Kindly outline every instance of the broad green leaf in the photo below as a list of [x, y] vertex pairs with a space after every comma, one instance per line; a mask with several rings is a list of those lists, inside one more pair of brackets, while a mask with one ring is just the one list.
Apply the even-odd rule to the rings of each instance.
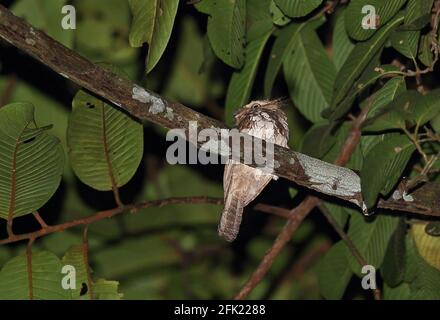
[[208, 20], [207, 33], [212, 47], [215, 53], [223, 62], [232, 67], [239, 69], [243, 66], [245, 58], [246, 34], [246, 0], [225, 1], [209, 0], [205, 0], [196, 4], [196, 8], [209, 15]]
[[419, 105], [417, 105], [414, 111], [414, 117], [410, 118], [416, 123], [416, 125], [420, 127], [436, 117], [440, 112], [440, 89], [436, 89], [431, 91], [427, 94], [423, 96]]
[[289, 23], [291, 20], [290, 18], [286, 16], [276, 4], [274, 0], [271, 0], [270, 5], [270, 13], [274, 24], [279, 26], [283, 26]]
[[408, 91], [398, 96], [395, 100], [391, 102], [373, 117], [370, 118], [366, 124], [364, 130], [367, 131], [381, 131], [391, 129], [402, 128], [416, 125], [420, 127], [422, 126], [435, 117], [440, 111], [440, 90], [436, 89], [423, 96], [415, 90]]
[[123, 298], [123, 294], [119, 293], [119, 282], [117, 281], [111, 281], [103, 279], [98, 279], [95, 284], [94, 291], [94, 295], [97, 300], [119, 300]]
[[[79, 245], [73, 246], [67, 251], [62, 259], [63, 266], [69, 265], [75, 268], [75, 285], [76, 289], [70, 289], [72, 299], [90, 299], [90, 290], [89, 286], [87, 268], [85, 263], [84, 258], [83, 246]], [[81, 292], [83, 288], [87, 288], [87, 292]]]
[[368, 115], [368, 118], [370, 118], [378, 114], [378, 113], [398, 96], [402, 94], [406, 91], [406, 84], [404, 76], [398, 76], [392, 78], [379, 90], [372, 96], [372, 101]]
[[247, 41], [250, 42], [267, 34], [273, 29], [273, 25], [271, 16], [269, 10], [271, 0], [246, 0], [246, 33]]
[[336, 74], [335, 67], [326, 52], [324, 47], [311, 24], [299, 32], [294, 43], [294, 50], [286, 56], [283, 63], [285, 76], [291, 98], [302, 114], [309, 120], [314, 123], [318, 122], [322, 120], [321, 113], [331, 103], [332, 90]]
[[234, 126], [234, 120], [233, 115], [239, 108], [248, 103], [249, 98], [251, 94], [252, 88], [255, 78], [262, 53], [271, 33], [270, 32], [263, 36], [250, 42], [246, 48], [246, 62], [242, 69], [234, 72], [230, 81], [227, 93], [225, 115], [226, 123], [230, 126]]
[[[332, 110], [337, 109], [337, 106], [350, 90], [353, 84], [359, 77], [370, 62], [382, 49], [384, 44], [387, 39], [390, 32], [402, 22], [404, 17], [400, 14], [398, 16], [388, 23], [375, 34], [372, 38], [367, 41], [357, 44], [350, 54], [346, 61], [338, 72], [335, 82], [334, 91], [332, 102]], [[348, 16], [348, 10], [344, 13]]]
[[296, 42], [297, 37], [299, 33], [306, 25], [306, 23], [299, 24], [297, 23], [292, 23], [287, 26], [281, 29], [273, 45], [269, 59], [268, 65], [266, 70], [264, 86], [264, 94], [266, 98], [270, 98], [272, 89], [275, 81], [283, 62], [290, 53], [294, 50], [294, 46]]
[[[62, 281], [63, 275], [61, 272], [63, 266], [59, 258], [47, 251], [32, 253], [31, 262], [32, 275], [28, 274], [28, 259], [26, 253], [9, 260], [0, 272], [0, 299], [5, 300], [29, 300], [32, 292], [33, 299], [38, 300], [71, 300], [70, 291], [62, 288]], [[32, 283], [32, 287], [30, 289], [30, 283]]]
[[396, 30], [391, 34], [390, 38], [393, 48], [406, 57], [411, 59], [415, 59], [417, 55], [420, 35], [420, 31], [404, 31]]
[[306, 133], [302, 141], [301, 152], [312, 157], [321, 159], [333, 146], [336, 142], [336, 137], [332, 132], [334, 128], [332, 124], [328, 123], [319, 123], [312, 126]]
[[[360, 214], [352, 215], [349, 224], [348, 235], [357, 249], [368, 265], [375, 266], [376, 270], [380, 268], [384, 259], [388, 244], [398, 224], [399, 219], [397, 217], [381, 214], [374, 216], [373, 221], [367, 219]], [[362, 267], [350, 251], [346, 247], [346, 255], [352, 271], [359, 276], [362, 276]]]
[[108, 191], [124, 185], [131, 180], [141, 162], [143, 151], [143, 130], [142, 125], [131, 118], [121, 111], [80, 90], [73, 100], [73, 109], [69, 121], [67, 136], [70, 163], [75, 173], [83, 183], [97, 190]]
[[405, 245], [406, 231], [407, 227], [403, 219], [400, 219], [398, 225], [390, 239], [385, 255], [381, 272], [383, 278], [387, 285], [394, 288], [401, 284], [404, 279], [405, 271]]
[[43, 31], [67, 47], [72, 48], [75, 30], [63, 28], [61, 23], [67, 14], [62, 14], [62, 8], [67, 4], [68, 0], [37, 1], [20, 0], [15, 1], [11, 9], [14, 14], [23, 18], [33, 26]]
[[[322, 159], [324, 161], [333, 163], [337, 159], [347, 140], [350, 134], [351, 130], [351, 125], [348, 123], [343, 123], [340, 127], [335, 134], [336, 140], [330, 149], [325, 155]], [[363, 162], [363, 155], [362, 150], [360, 145], [357, 145], [350, 158], [346, 165], [350, 169], [358, 171], [362, 168]]]
[[434, 0], [408, 0], [408, 4], [406, 10], [404, 26], [405, 30], [406, 29], [418, 30], [423, 28], [427, 24], [430, 22], [431, 14], [431, 9], [433, 5]]
[[273, 0], [282, 11], [286, 15], [293, 18], [300, 17], [304, 16], [308, 14], [318, 7], [324, 1], [320, 0]]
[[[360, 41], [366, 40], [373, 36], [376, 32], [380, 32], [384, 28], [386, 28], [387, 24], [405, 3], [408, 0], [351, 0], [348, 6], [345, 15], [350, 18], [345, 20], [346, 30], [353, 39]], [[369, 28], [363, 24], [372, 18], [374, 21], [374, 14], [376, 17], [376, 28]]]
[[411, 228], [412, 235], [414, 239], [417, 249], [421, 257], [429, 264], [440, 271], [440, 237], [435, 237], [430, 235], [426, 233], [425, 228], [426, 224], [419, 223], [417, 224], [413, 224]]
[[[72, 299], [89, 300], [117, 300], [123, 296], [117, 292], [119, 283], [116, 281], [108, 281], [103, 279], [99, 279], [95, 281], [92, 278], [92, 290], [90, 289], [87, 271], [87, 267], [84, 258], [83, 246], [79, 245], [73, 246], [67, 251], [62, 260], [63, 265], [73, 266], [75, 268], [76, 282], [76, 290], [70, 290], [72, 295]], [[87, 288], [84, 293], [81, 291], [85, 288]]]
[[408, 234], [406, 244], [406, 269], [405, 282], [409, 283], [411, 291], [411, 295], [410, 299], [420, 300], [431, 299], [440, 300], [440, 292], [438, 289], [440, 285], [440, 271], [429, 265], [420, 255], [418, 251], [414, 240], [412, 236]]
[[359, 214], [359, 212], [353, 209], [337, 204], [329, 202], [325, 202], [324, 205], [325, 207], [341, 228], [344, 229], [347, 223], [349, 216], [353, 214]]
[[440, 133], [440, 114], [438, 115], [430, 121], [430, 123], [434, 130], [438, 133]]
[[342, 298], [346, 288], [352, 276], [352, 272], [348, 265], [345, 253], [346, 247], [343, 241], [339, 241], [326, 253], [319, 263], [318, 270], [318, 280], [321, 293], [324, 298], [334, 300]]
[[382, 131], [390, 129], [404, 128], [408, 125], [406, 121], [414, 117], [414, 111], [422, 99], [422, 95], [414, 90], [410, 90], [402, 93], [384, 107], [376, 111], [374, 116], [370, 116], [368, 121], [365, 124], [364, 131], [372, 131], [370, 132]]
[[434, 57], [434, 55], [431, 49], [432, 38], [434, 38], [430, 35], [422, 35], [420, 39], [418, 54], [419, 59], [425, 66], [430, 67], [433, 65]]
[[148, 74], [153, 69], [160, 59], [164, 52], [170, 38], [179, 2], [178, 0], [128, 0], [133, 14], [133, 20], [129, 38], [131, 46], [136, 47], [140, 47], [144, 43], [148, 43], [149, 46], [146, 64], [146, 70]]
[[372, 208], [376, 203], [379, 194], [386, 196], [395, 186], [403, 172], [415, 148], [411, 141], [404, 135], [393, 135], [387, 136], [373, 147], [365, 157], [361, 173], [361, 187], [364, 200], [368, 208]]
[[333, 33], [333, 61], [337, 70], [341, 70], [340, 69], [346, 61], [353, 49], [354, 49], [355, 45], [349, 37], [347, 32], [345, 28], [345, 8], [338, 13]]
[[28, 103], [16, 103], [3, 106], [0, 110], [0, 217], [8, 220], [31, 213], [41, 208], [53, 195], [59, 186], [64, 167], [64, 152], [59, 140], [45, 132], [51, 127], [39, 127], [36, 123], [34, 117], [34, 106]]
[[375, 84], [377, 80], [381, 79], [394, 74], [400, 71], [399, 68], [392, 65], [386, 65], [378, 66], [379, 62], [373, 60], [365, 70], [361, 77], [356, 81], [350, 91], [347, 95], [335, 108], [331, 108], [325, 111], [324, 113], [331, 112], [331, 119], [338, 119], [344, 115], [350, 110], [353, 103], [359, 95], [367, 89]]

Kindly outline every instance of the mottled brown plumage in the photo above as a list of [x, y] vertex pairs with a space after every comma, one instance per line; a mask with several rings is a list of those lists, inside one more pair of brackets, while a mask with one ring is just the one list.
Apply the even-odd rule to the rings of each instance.
[[[219, 235], [230, 242], [234, 241], [238, 234], [242, 218], [243, 209], [260, 194], [270, 181], [272, 179], [277, 177], [273, 175], [237, 162], [233, 160], [229, 160], [225, 167], [224, 176], [224, 197], [225, 207], [219, 224], [218, 231]], [[236, 125], [239, 130], [248, 134], [287, 148], [287, 143], [289, 134], [286, 114], [281, 110], [282, 104], [282, 100], [263, 100], [261, 101], [254, 101], [243, 107], [235, 114]]]

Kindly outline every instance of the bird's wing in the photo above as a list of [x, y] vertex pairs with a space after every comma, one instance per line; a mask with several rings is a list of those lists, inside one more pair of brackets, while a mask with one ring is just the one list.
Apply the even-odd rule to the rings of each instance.
[[237, 196], [238, 192], [243, 206], [246, 206], [258, 196], [267, 185], [273, 177], [272, 175], [265, 173], [261, 170], [249, 167], [243, 164], [237, 164], [232, 162], [225, 166], [224, 179], [224, 193], [225, 203], [228, 197], [233, 195]]

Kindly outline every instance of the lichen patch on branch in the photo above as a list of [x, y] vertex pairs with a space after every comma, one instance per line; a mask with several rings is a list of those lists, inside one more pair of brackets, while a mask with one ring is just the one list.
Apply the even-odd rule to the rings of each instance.
[[166, 108], [165, 104], [163, 100], [151, 94], [143, 88], [135, 84], [132, 91], [132, 98], [142, 103], [149, 104], [149, 112], [155, 115], [166, 112], [166, 117], [172, 120], [174, 116], [171, 108]]

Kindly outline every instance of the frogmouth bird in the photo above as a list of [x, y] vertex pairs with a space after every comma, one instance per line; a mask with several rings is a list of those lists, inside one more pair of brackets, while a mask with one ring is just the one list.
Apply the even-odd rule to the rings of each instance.
[[[278, 178], [270, 173], [261, 169], [248, 166], [231, 159], [226, 163], [224, 174], [224, 201], [225, 205], [218, 228], [218, 234], [229, 242], [234, 241], [238, 234], [244, 208], [257, 197], [272, 179]], [[246, 105], [237, 111], [234, 115], [236, 126], [239, 131], [281, 146], [287, 147], [289, 132], [286, 116], [282, 109], [283, 103], [283, 99], [277, 100], [268, 100], [254, 101]]]

